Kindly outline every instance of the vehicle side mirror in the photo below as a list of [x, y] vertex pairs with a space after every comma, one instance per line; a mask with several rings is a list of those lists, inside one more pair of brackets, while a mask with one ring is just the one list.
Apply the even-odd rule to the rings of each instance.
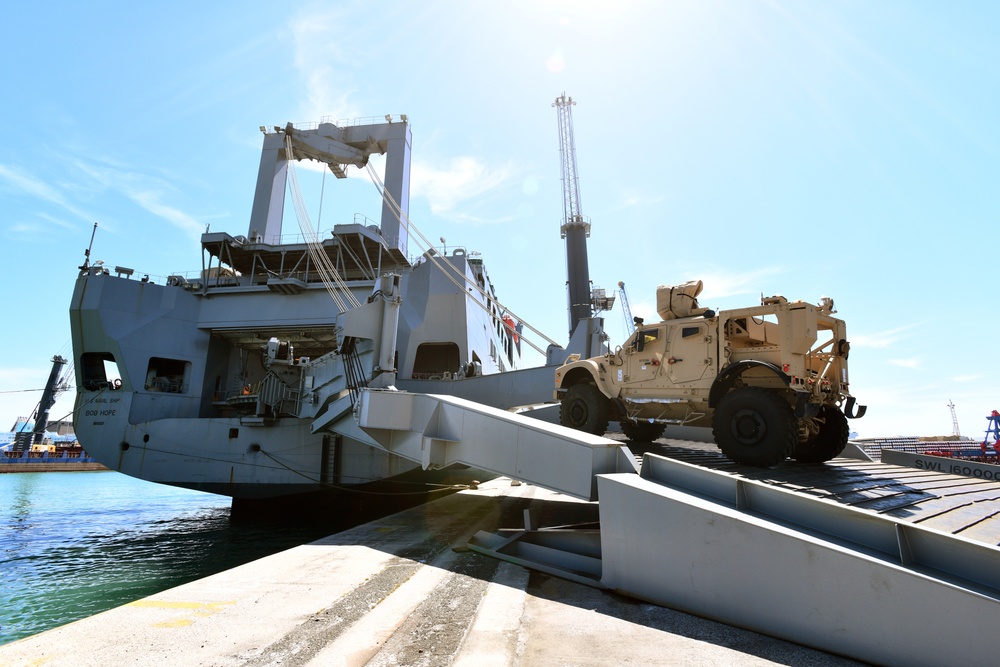
[[640, 331], [636, 337], [636, 348], [638, 352], [642, 352], [644, 348], [645, 338], [644, 333]]

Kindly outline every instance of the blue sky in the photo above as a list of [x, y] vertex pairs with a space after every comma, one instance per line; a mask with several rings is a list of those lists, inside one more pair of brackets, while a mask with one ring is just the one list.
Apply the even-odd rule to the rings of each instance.
[[[2, 291], [4, 359], [0, 364], [0, 430], [32, 410], [47, 375], [52, 354], [70, 355], [67, 310], [74, 280], [95, 221], [99, 224], [92, 258], [157, 277], [201, 268], [199, 237], [204, 228], [246, 234], [261, 142], [258, 126], [406, 113], [414, 129], [411, 219], [429, 237], [482, 252], [501, 299], [552, 338], [564, 341], [567, 329], [559, 149], [554, 98], [572, 95], [582, 208], [593, 224], [589, 245], [592, 280], [607, 289], [625, 281], [634, 314], [654, 317], [654, 287], [701, 278], [703, 306], [722, 308], [756, 304], [763, 293], [815, 302], [832, 295], [852, 339], [851, 390], [870, 411], [851, 425], [861, 436], [952, 433], [948, 400], [954, 401], [963, 435], [982, 437], [988, 412], [1000, 407], [995, 237], [998, 214], [1000, 6], [989, 2], [769, 2], [698, 0], [666, 2], [504, 1], [197, 3], [18, 3], [5, 9], [0, 35], [5, 71], [0, 177], [7, 288]], [[359, 179], [325, 189], [320, 229], [379, 213], [372, 185]], [[301, 171], [309, 212], [319, 218], [319, 173]], [[616, 344], [624, 338], [624, 320], [617, 305], [606, 326]], [[51, 415], [60, 418], [73, 408], [67, 394]]]

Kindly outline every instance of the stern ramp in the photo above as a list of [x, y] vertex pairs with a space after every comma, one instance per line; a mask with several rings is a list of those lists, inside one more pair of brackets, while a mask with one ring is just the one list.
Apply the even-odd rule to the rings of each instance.
[[639, 475], [630, 451], [616, 442], [449, 396], [370, 390], [361, 392], [355, 412], [357, 423], [380, 447], [430, 468], [459, 463], [522, 480], [585, 500], [599, 499], [600, 529], [538, 529], [530, 509], [525, 511], [525, 530], [475, 534], [469, 545], [473, 550], [565, 578], [867, 662], [894, 665], [984, 664], [1000, 654], [1000, 634], [990, 630], [1000, 616], [1000, 547], [754, 480], [649, 453], [644, 455]]

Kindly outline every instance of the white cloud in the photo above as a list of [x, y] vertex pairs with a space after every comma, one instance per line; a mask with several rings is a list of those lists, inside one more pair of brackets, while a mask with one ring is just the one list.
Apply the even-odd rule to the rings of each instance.
[[55, 203], [63, 204], [64, 202], [62, 195], [48, 184], [28, 176], [19, 171], [5, 165], [0, 165], [0, 177], [6, 180], [24, 193], [39, 198]]
[[550, 72], [556, 74], [560, 73], [564, 70], [566, 65], [565, 61], [565, 57], [561, 49], [556, 49], [546, 60], [546, 69]]
[[856, 346], [882, 349], [890, 347], [899, 341], [907, 337], [910, 330], [922, 325], [922, 323], [916, 323], [868, 334], [852, 334], [851, 339], [852, 346]]
[[411, 196], [421, 196], [428, 200], [432, 213], [441, 214], [450, 212], [462, 202], [482, 195], [501, 186], [509, 180], [512, 170], [509, 166], [490, 167], [475, 158], [463, 156], [451, 159], [444, 167], [416, 161], [411, 168]]
[[19, 170], [0, 163], [0, 179], [5, 180], [21, 193], [56, 205], [82, 218], [87, 219], [88, 215], [67, 200], [61, 191], [55, 188], [48, 183], [24, 174]]
[[750, 272], [742, 271], [738, 273], [710, 269], [706, 271], [702, 270], [689, 273], [691, 280], [701, 279], [704, 284], [704, 290], [698, 298], [701, 305], [707, 305], [709, 299], [718, 299], [747, 294], [759, 294], [760, 284], [764, 282], [769, 278], [786, 272], [785, 267], [775, 266], [760, 268]]
[[304, 80], [306, 105], [302, 112], [307, 118], [318, 118], [331, 115], [335, 119], [352, 119], [361, 115], [349, 99], [355, 92], [350, 75], [343, 73], [355, 71], [362, 64], [344, 48], [345, 38], [350, 36], [350, 32], [346, 27], [350, 22], [345, 11], [332, 10], [322, 13], [312, 10], [291, 20], [289, 24], [294, 44], [295, 66]]
[[[289, 23], [295, 50], [295, 66], [304, 82], [308, 107], [302, 111], [309, 118], [354, 119], [364, 115], [350, 99], [356, 92], [352, 73], [364, 65], [365, 56], [351, 50], [351, 35], [342, 27], [352, 22], [350, 10], [338, 9], [320, 13], [311, 11], [293, 18]], [[481, 222], [476, 216], [455, 210], [463, 202], [479, 197], [505, 184], [514, 170], [509, 166], [488, 166], [475, 157], [459, 156], [442, 165], [421, 161], [412, 161], [410, 172], [410, 198], [422, 197], [428, 201], [431, 212], [436, 215], [448, 214], [454, 220]], [[365, 170], [348, 169], [348, 177], [369, 179]], [[324, 167], [304, 160], [301, 164], [307, 171]], [[378, 157], [373, 155], [372, 163], [379, 173], [383, 173]]]
[[201, 223], [185, 213], [160, 201], [161, 193], [147, 190], [126, 192], [127, 196], [148, 211], [181, 229], [198, 239], [204, 230]]
[[167, 192], [173, 189], [171, 184], [157, 177], [141, 174], [125, 166], [119, 168], [77, 160], [74, 164], [81, 171], [103, 187], [119, 193], [154, 215], [168, 222], [197, 239], [204, 230], [204, 225], [193, 217], [175, 207], [163, 202]]
[[[111, 165], [107, 162], [97, 163], [77, 159], [68, 163], [86, 178], [59, 188], [48, 183], [24, 174], [6, 165], [0, 165], [0, 180], [5, 180], [21, 193], [58, 206], [79, 217], [88, 220], [92, 218], [73, 203], [64, 194], [65, 190], [85, 192], [108, 190], [119, 193], [153, 214], [165, 220], [197, 238], [203, 230], [202, 224], [189, 215], [163, 202], [165, 194], [172, 189], [170, 184], [159, 178], [139, 173], [127, 165]], [[41, 232], [45, 229], [39, 222], [22, 220], [8, 228], [15, 233], [25, 235]], [[70, 223], [47, 213], [37, 213], [37, 219], [68, 229], [74, 226]]]
[[[507, 184], [515, 176], [513, 167], [508, 164], [497, 167], [489, 166], [477, 158], [466, 156], [453, 157], [444, 164], [429, 162], [425, 160], [412, 160], [410, 171], [410, 200], [419, 197], [426, 199], [433, 215], [447, 215], [451, 220], [474, 222], [483, 222], [475, 216], [456, 209], [464, 202], [478, 198]], [[303, 160], [295, 163], [296, 167], [310, 171], [320, 172], [328, 168], [324, 164], [310, 160]], [[385, 156], [375, 154], [370, 157], [370, 164], [380, 177], [384, 176]], [[346, 171], [348, 178], [370, 181], [370, 177], [366, 168], [348, 168]], [[506, 220], [494, 220], [491, 222], [502, 222]]]
[[[757, 304], [759, 296], [759, 285], [774, 275], [779, 275], [786, 272], [785, 267], [776, 266], [761, 268], [755, 271], [735, 273], [713, 269], [701, 269], [693, 270], [688, 267], [681, 267], [676, 274], [686, 280], [703, 280], [704, 289], [697, 299], [702, 307], [723, 308], [734, 307], [734, 304], [724, 304], [717, 301], [730, 297], [740, 296], [747, 302], [738, 304], [738, 308]], [[655, 286], [634, 291], [630, 286], [627, 290], [632, 315], [644, 317], [647, 322], [659, 320], [655, 304]], [[745, 299], [746, 294], [751, 294], [754, 298], [750, 300]]]
[[919, 368], [921, 364], [921, 360], [918, 358], [909, 358], [905, 359], [891, 359], [887, 360], [889, 364], [900, 367], [914, 369]]
[[77, 226], [64, 220], [55, 217], [45, 213], [39, 213], [38, 217], [48, 221], [55, 225], [63, 228], [69, 230], [78, 228]]
[[19, 237], [30, 237], [43, 234], [46, 230], [42, 225], [34, 223], [24, 222], [15, 222], [8, 226], [7, 231]]

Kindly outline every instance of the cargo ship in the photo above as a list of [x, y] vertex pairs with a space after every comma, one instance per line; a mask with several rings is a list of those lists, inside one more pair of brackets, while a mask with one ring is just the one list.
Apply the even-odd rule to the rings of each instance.
[[[606, 339], [600, 317], [582, 317], [565, 347], [548, 338], [544, 366], [523, 370], [522, 353], [526, 333], [517, 315], [504, 305], [479, 253], [434, 247], [408, 218], [411, 131], [406, 117], [387, 117], [385, 122], [322, 122], [316, 125], [265, 128], [253, 206], [246, 234], [207, 231], [201, 238], [201, 270], [156, 282], [130, 265], [91, 264], [89, 247], [75, 283], [70, 312], [77, 394], [74, 412], [76, 433], [86, 450], [107, 467], [142, 479], [231, 496], [236, 504], [319, 492], [414, 493], [452, 482], [462, 471], [433, 471], [389, 453], [357, 426], [353, 414], [358, 389], [386, 387], [459, 396], [504, 409], [552, 401], [554, 370], [570, 353], [596, 354]], [[362, 214], [324, 234], [314, 231], [299, 192], [295, 163], [303, 158], [320, 162], [341, 181], [350, 169], [366, 169], [378, 195], [379, 225]], [[298, 224], [298, 234], [283, 230], [286, 191], [290, 193]], [[382, 175], [368, 161], [376, 153], [385, 157]]]

